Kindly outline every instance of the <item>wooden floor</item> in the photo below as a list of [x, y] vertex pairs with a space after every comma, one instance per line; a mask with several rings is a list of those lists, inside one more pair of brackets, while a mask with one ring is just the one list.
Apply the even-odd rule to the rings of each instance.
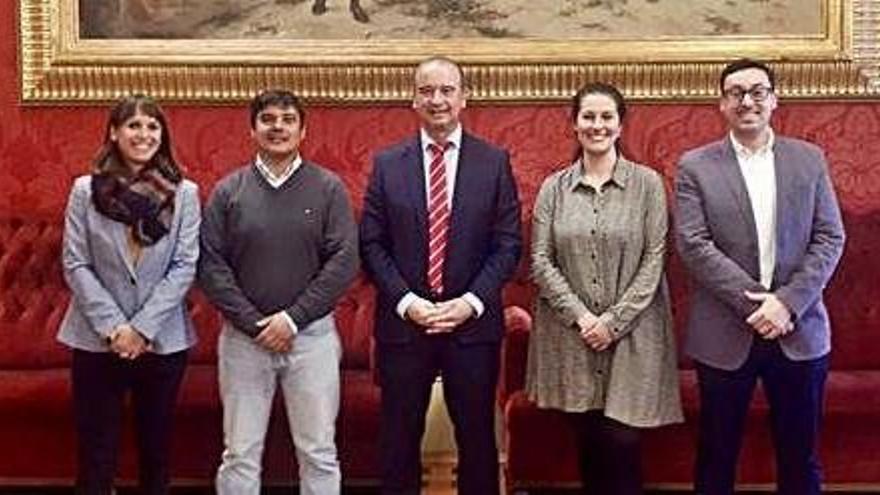
[[[0, 487], [0, 495], [73, 495], [73, 488], [58, 488], [32, 487], [22, 488]], [[214, 495], [213, 489], [208, 488], [175, 488], [171, 490], [171, 495]], [[457, 495], [454, 487], [428, 486], [421, 495]], [[578, 495], [576, 490], [542, 490], [540, 491], [529, 491], [527, 495]], [[378, 489], [374, 488], [345, 489], [342, 495], [378, 495]], [[264, 489], [263, 495], [293, 495], [298, 492], [293, 492], [290, 487], [280, 488]], [[649, 491], [644, 495], [685, 495], [691, 492], [679, 491]], [[878, 492], [834, 492], [834, 495], [864, 495]], [[738, 495], [770, 495], [770, 492], [738, 492]], [[135, 495], [135, 491], [128, 489], [120, 489], [116, 495]]]
[[[0, 495], [73, 495], [73, 488], [47, 487], [0, 487]], [[427, 485], [421, 495], [456, 495], [455, 488], [449, 484], [435, 484]], [[176, 487], [171, 490], [171, 495], [215, 495], [212, 488], [184, 488]], [[343, 495], [378, 495], [378, 488], [350, 488], [343, 490]], [[579, 491], [571, 490], [542, 490], [538, 491], [527, 491], [528, 495], [577, 495]], [[263, 489], [263, 495], [293, 495], [298, 492], [294, 491], [288, 486]], [[647, 491], [645, 495], [685, 495], [691, 492], [679, 491]], [[871, 493], [877, 494], [879, 492], [834, 492], [834, 495], [865, 495]], [[132, 489], [121, 488], [116, 495], [134, 495], [137, 493]], [[770, 495], [770, 492], [738, 492], [738, 495]]]
[[[425, 470], [423, 478], [426, 485], [421, 495], [456, 495], [455, 483], [454, 462], [453, 458], [441, 458], [428, 456], [425, 460]], [[71, 487], [0, 487], [0, 495], [74, 495]], [[214, 490], [210, 487], [173, 487], [170, 495], [214, 495]], [[350, 487], [343, 490], [343, 495], [378, 495], [379, 491], [376, 487]], [[578, 490], [529, 490], [521, 495], [578, 495]], [[298, 493], [295, 488], [287, 487], [269, 487], [263, 489], [263, 495], [293, 495]], [[684, 495], [692, 492], [684, 491], [656, 490], [647, 491], [645, 495]], [[136, 495], [136, 491], [130, 488], [120, 488], [116, 495]], [[863, 495], [880, 492], [863, 492], [857, 494], [852, 492], [832, 492], [836, 495]], [[738, 495], [770, 495], [770, 492], [738, 492]]]

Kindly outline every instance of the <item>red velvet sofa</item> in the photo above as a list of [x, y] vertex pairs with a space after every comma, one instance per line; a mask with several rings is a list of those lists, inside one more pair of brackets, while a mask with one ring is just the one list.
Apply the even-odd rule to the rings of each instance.
[[[60, 276], [60, 215], [72, 176], [84, 170], [73, 164], [86, 164], [104, 120], [104, 109], [22, 109], [8, 104], [11, 125], [0, 128], [0, 141], [7, 153], [0, 158], [0, 322], [0, 485], [34, 482], [69, 484], [74, 472], [74, 445], [68, 374], [69, 354], [53, 337], [69, 296]], [[777, 109], [774, 127], [781, 133], [809, 139], [827, 150], [849, 237], [843, 260], [827, 292], [834, 328], [822, 447], [826, 478], [831, 487], [880, 488], [880, 360], [880, 350], [875, 335], [880, 326], [880, 266], [876, 253], [880, 252], [880, 139], [880, 108], [876, 103], [790, 103]], [[508, 308], [508, 337], [505, 344], [499, 402], [504, 409], [508, 483], [516, 488], [572, 486], [577, 483], [574, 448], [559, 416], [532, 407], [521, 393], [529, 326], [527, 311]], [[373, 483], [377, 480], [376, 447], [379, 390], [374, 386], [370, 356], [371, 290], [360, 280], [336, 312], [344, 345], [344, 380], [338, 437], [346, 484]], [[210, 483], [221, 452], [220, 413], [215, 375], [217, 314], [196, 293], [192, 306], [201, 341], [193, 354], [181, 396], [173, 460], [175, 482]], [[533, 199], [543, 179], [568, 157], [574, 144], [567, 138], [570, 128], [565, 107], [536, 105], [474, 107], [468, 109], [469, 129], [510, 148], [523, 205], [524, 227], [528, 230]], [[307, 155], [322, 163], [334, 163], [358, 206], [366, 186], [371, 152], [412, 132], [411, 111], [404, 107], [318, 108], [311, 112]], [[631, 108], [623, 143], [631, 158], [658, 166], [670, 186], [676, 159], [686, 150], [723, 134], [716, 104], [641, 105]], [[248, 158], [247, 124], [239, 109], [172, 109], [181, 154], [205, 196], [226, 165]], [[692, 477], [697, 397], [688, 361], [682, 358], [682, 382], [688, 422], [650, 432], [646, 439], [646, 480], [653, 486], [688, 486]], [[741, 483], [768, 485], [773, 478], [765, 405], [755, 404], [742, 457]], [[296, 472], [282, 416], [276, 413], [265, 454], [268, 483], [290, 483]], [[668, 269], [678, 329], [683, 325], [688, 282], [673, 252]], [[524, 262], [517, 282], [507, 288], [505, 302], [530, 309], [534, 290], [528, 283]], [[126, 439], [121, 471], [128, 480], [134, 475], [131, 437]], [[88, 140], [53, 131], [58, 125], [79, 130]]]
[[[0, 217], [0, 443], [5, 451], [0, 462], [0, 485], [71, 484], [75, 473], [75, 444], [69, 375], [70, 351], [56, 342], [54, 336], [69, 297], [60, 272], [61, 218]], [[338, 421], [338, 444], [346, 485], [373, 484], [378, 477], [376, 433], [378, 429], [379, 391], [373, 380], [371, 357], [371, 324], [373, 309], [373, 292], [363, 280], [358, 280], [339, 304], [335, 313], [344, 347], [341, 409]], [[177, 408], [172, 464], [174, 483], [210, 485], [222, 452], [222, 420], [216, 376], [216, 335], [219, 328], [219, 315], [196, 290], [189, 298], [200, 341], [191, 354]], [[296, 478], [296, 463], [279, 402], [267, 438], [264, 478], [267, 484], [291, 484]], [[123, 483], [135, 479], [136, 466], [131, 429], [127, 430], [119, 466]]]
[[[880, 328], [880, 265], [876, 254], [880, 249], [880, 216], [877, 208], [852, 210], [842, 201], [843, 214], [847, 235], [846, 251], [826, 294], [833, 327], [831, 369], [827, 382], [820, 451], [827, 491], [880, 491], [880, 368], [880, 349], [877, 345], [876, 333]], [[506, 452], [506, 479], [510, 493], [524, 494], [535, 488], [578, 486], [577, 455], [570, 427], [560, 413], [539, 409], [525, 397], [523, 388], [530, 324], [520, 324], [509, 328], [503, 354], [502, 387], [499, 394], [504, 413]], [[658, 488], [689, 489], [692, 483], [697, 431], [698, 396], [695, 373], [688, 359], [680, 356], [680, 377], [686, 422], [649, 431], [644, 435], [644, 468], [647, 485]], [[749, 415], [737, 484], [748, 489], [772, 490], [775, 477], [767, 405], [759, 389]], [[688, 278], [673, 251], [669, 257], [667, 273], [673, 296], [673, 311], [678, 331], [683, 329], [687, 310]], [[534, 288], [523, 281], [520, 288], [520, 300], [533, 298]], [[663, 171], [667, 179], [673, 176], [672, 169]]]
[[[69, 297], [61, 277], [59, 261], [61, 234], [60, 217], [9, 216], [0, 218], [0, 443], [7, 451], [0, 463], [0, 485], [69, 484], [74, 476], [75, 454], [69, 383], [69, 352], [53, 337]], [[877, 303], [880, 266], [875, 257], [880, 248], [880, 218], [872, 208], [854, 212], [843, 208], [848, 240], [843, 260], [826, 294], [834, 325], [832, 367], [828, 382], [821, 451], [828, 489], [880, 489], [880, 426], [880, 352], [875, 351], [873, 334], [880, 326], [880, 307]], [[508, 335], [504, 347], [499, 402], [503, 406], [506, 449], [506, 479], [512, 493], [538, 487], [569, 487], [577, 485], [576, 455], [566, 423], [557, 413], [537, 409], [521, 393], [529, 331], [529, 313], [513, 306], [507, 310]], [[347, 485], [375, 484], [379, 474], [376, 462], [379, 392], [374, 383], [371, 356], [372, 289], [359, 279], [335, 310], [344, 346], [342, 404], [337, 437]], [[216, 382], [216, 332], [219, 325], [218, 315], [195, 290], [190, 302], [201, 340], [192, 354], [180, 398], [173, 454], [173, 475], [176, 483], [209, 485], [221, 453], [221, 415]], [[685, 358], [681, 360], [681, 378], [687, 423], [650, 431], [645, 438], [646, 481], [654, 487], [687, 487], [692, 479], [697, 401], [694, 374]], [[765, 404], [759, 398], [750, 414], [739, 479], [743, 485], [768, 488], [774, 479]], [[268, 439], [265, 461], [266, 484], [290, 484], [295, 480], [296, 467], [282, 414], [275, 414]], [[687, 278], [673, 252], [668, 267], [678, 329], [682, 327], [687, 297]], [[522, 269], [518, 282], [507, 288], [506, 301], [528, 308], [535, 294]], [[133, 439], [129, 433], [125, 439], [120, 469], [124, 480], [134, 479]]]
[[[61, 218], [0, 217], [0, 443], [9, 454], [0, 455], [0, 485], [70, 485], [75, 477], [75, 442], [69, 373], [70, 351], [54, 339], [69, 298], [60, 270]], [[361, 276], [336, 307], [334, 314], [343, 344], [341, 408], [337, 424], [337, 442], [346, 486], [378, 485], [379, 474], [378, 459], [379, 397], [372, 359], [372, 322], [375, 296], [372, 288]], [[220, 317], [196, 288], [190, 294], [190, 308], [201, 340], [191, 353], [177, 407], [172, 452], [172, 478], [177, 485], [211, 485], [222, 450], [222, 415], [216, 375], [216, 346]], [[277, 399], [264, 454], [264, 480], [267, 485], [287, 485], [295, 483], [297, 468], [282, 405]], [[136, 480], [136, 460], [131, 427], [124, 434], [119, 477], [123, 484]], [[529, 316], [518, 307], [506, 310], [508, 324], [524, 328]]]

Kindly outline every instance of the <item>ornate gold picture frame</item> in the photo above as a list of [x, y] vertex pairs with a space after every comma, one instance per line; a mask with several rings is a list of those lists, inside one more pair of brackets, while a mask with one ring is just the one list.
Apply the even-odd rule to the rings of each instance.
[[350, 104], [409, 100], [412, 64], [423, 58], [438, 54], [448, 55], [463, 63], [473, 89], [472, 99], [488, 102], [528, 102], [555, 101], [568, 98], [583, 80], [605, 80], [619, 85], [629, 97], [640, 100], [669, 101], [715, 98], [717, 75], [724, 62], [743, 56], [769, 60], [779, 72], [779, 91], [784, 97], [822, 99], [840, 98], [863, 99], [880, 97], [880, 3], [873, 0], [821, 0], [821, 29], [815, 34], [728, 36], [663, 37], [655, 39], [543, 39], [303, 40], [287, 43], [267, 43], [263, 40], [231, 39], [81, 39], [77, 0], [19, 0], [21, 96], [25, 104], [83, 103], [108, 101], [131, 92], [145, 92], [165, 101], [221, 103], [246, 100], [263, 87], [285, 86], [314, 102]]

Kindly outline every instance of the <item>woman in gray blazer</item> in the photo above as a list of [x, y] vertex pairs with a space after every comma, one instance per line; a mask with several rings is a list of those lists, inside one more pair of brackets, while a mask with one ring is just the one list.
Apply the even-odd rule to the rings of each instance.
[[138, 95], [124, 98], [111, 110], [103, 144], [89, 174], [75, 179], [66, 209], [62, 256], [63, 275], [73, 295], [57, 336], [60, 341], [73, 349], [72, 370], [73, 401], [78, 440], [77, 494], [111, 494], [115, 472], [125, 396], [130, 392], [135, 415], [141, 493], [148, 494], [167, 494], [169, 435], [174, 405], [186, 363], [187, 349], [196, 343], [195, 333], [184, 303], [186, 294], [194, 278], [198, 254], [198, 236], [200, 216], [197, 186], [184, 178], [171, 153], [170, 131], [160, 107], [149, 97]]
[[533, 218], [532, 273], [539, 290], [529, 351], [526, 391], [539, 407], [565, 411], [573, 422], [581, 455], [580, 464], [587, 493], [606, 495], [634, 495], [642, 493], [639, 429], [682, 421], [669, 301], [663, 275], [667, 218], [664, 186], [659, 174], [647, 166], [634, 163], [619, 153], [618, 144], [626, 108], [621, 93], [611, 85], [595, 83], [584, 86], [572, 100], [571, 121], [579, 146], [574, 161], [546, 179], [536, 199]]

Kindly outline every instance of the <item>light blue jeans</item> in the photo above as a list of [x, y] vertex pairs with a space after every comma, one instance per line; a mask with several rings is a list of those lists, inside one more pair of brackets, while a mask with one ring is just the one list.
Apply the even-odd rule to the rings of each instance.
[[328, 315], [301, 329], [290, 352], [282, 354], [269, 351], [255, 343], [253, 339], [225, 323], [220, 335], [218, 347], [220, 393], [224, 411], [224, 451], [216, 479], [217, 495], [259, 495], [261, 484], [261, 460], [275, 391], [279, 386], [283, 395], [289, 426], [299, 465], [300, 491], [301, 495], [336, 495], [340, 493], [341, 476], [334, 438], [336, 421], [339, 405], [341, 345], [332, 316]]

